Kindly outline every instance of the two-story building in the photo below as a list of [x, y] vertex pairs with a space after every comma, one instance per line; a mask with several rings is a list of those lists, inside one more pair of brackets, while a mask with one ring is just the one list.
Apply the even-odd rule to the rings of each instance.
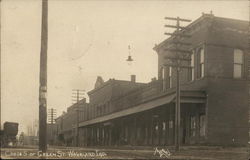
[[[194, 103], [189, 105], [181, 104], [182, 117], [186, 124], [182, 123], [182, 127], [187, 128], [183, 132], [183, 142], [195, 143], [200, 142], [215, 144], [245, 144], [248, 142], [249, 118], [249, 89], [250, 71], [249, 30], [249, 22], [239, 20], [217, 17], [211, 14], [205, 14], [185, 28], [182, 32], [186, 34], [190, 34], [191, 38], [182, 38], [181, 41], [191, 43], [191, 45], [182, 48], [191, 51], [189, 64], [191, 68], [182, 69], [181, 77], [182, 91], [187, 90], [191, 90], [204, 91], [206, 98], [205, 103], [199, 105]], [[176, 75], [173, 67], [164, 65], [168, 61], [164, 57], [174, 54], [165, 50], [171, 45], [172, 38], [171, 37], [158, 45], [154, 48], [158, 54], [159, 79], [163, 80], [164, 87], [170, 89], [176, 87]], [[185, 119], [185, 114], [189, 115]]]
[[[181, 74], [180, 109], [181, 113], [180, 128], [180, 136], [182, 144], [200, 144], [223, 145], [246, 145], [249, 139], [249, 129], [250, 91], [249, 87], [250, 75], [249, 28], [249, 22], [239, 20], [217, 17], [211, 14], [203, 14], [201, 17], [191, 23], [184, 29], [180, 32], [191, 35], [191, 38], [181, 38], [180, 41], [187, 42], [191, 44], [180, 49], [191, 51], [187, 58], [188, 60], [182, 63], [191, 67], [181, 69]], [[167, 49], [172, 47], [174, 38], [170, 37], [153, 48], [158, 53], [158, 80], [155, 79], [148, 83], [136, 83], [134, 75], [129, 82], [111, 79], [105, 82], [98, 76], [95, 87], [92, 91], [88, 92], [90, 99], [89, 104], [84, 107], [81, 113], [82, 117], [79, 124], [79, 140], [81, 146], [98, 145], [173, 145], [175, 136], [175, 113], [176, 91], [176, 71], [174, 67], [165, 65], [168, 63], [166, 57], [174, 55]], [[69, 132], [75, 124], [73, 121], [68, 121], [69, 124], [65, 125], [65, 128], [69, 127]], [[60, 120], [66, 123], [66, 116]], [[73, 117], [69, 113], [68, 118]], [[65, 133], [64, 138], [67, 137]]]

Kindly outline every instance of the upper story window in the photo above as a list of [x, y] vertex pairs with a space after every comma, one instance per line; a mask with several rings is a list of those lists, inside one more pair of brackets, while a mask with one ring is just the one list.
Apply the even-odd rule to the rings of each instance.
[[170, 65], [169, 70], [169, 88], [172, 88], [172, 84], [173, 86], [172, 81], [172, 67]]
[[161, 70], [162, 74], [161, 72], [162, 76], [163, 81], [166, 77], [165, 74], [165, 67], [162, 67]]
[[191, 81], [195, 80], [194, 79], [194, 52], [192, 52], [191, 57], [191, 66], [189, 67], [191, 67], [190, 71], [191, 71], [190, 75], [191, 74], [190, 78], [191, 76]]
[[96, 106], [96, 116], [95, 117], [99, 116], [100, 114], [100, 106]]
[[243, 76], [243, 51], [239, 49], [235, 49], [234, 52], [234, 70], [233, 74], [234, 78], [242, 78]]
[[103, 114], [106, 114], [107, 112], [107, 106], [108, 105], [104, 104], [103, 109]]
[[162, 90], [165, 91], [166, 89], [166, 80], [165, 69], [166, 71], [165, 67], [162, 67], [161, 70], [162, 74], [161, 72], [162, 78]]
[[200, 78], [204, 77], [204, 63], [205, 59], [204, 52], [204, 48], [200, 48], [198, 51], [198, 58], [199, 62], [198, 60], [199, 67], [198, 65], [199, 69], [197, 70], [199, 70], [198, 74], [198, 78]]

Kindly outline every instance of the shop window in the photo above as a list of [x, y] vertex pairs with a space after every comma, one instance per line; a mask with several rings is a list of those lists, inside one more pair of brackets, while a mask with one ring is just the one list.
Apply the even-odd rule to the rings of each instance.
[[166, 122], [163, 122], [162, 125], [162, 130], [166, 130]]
[[158, 130], [159, 129], [158, 124], [156, 124], [155, 129], [156, 130]]
[[233, 74], [234, 78], [242, 78], [243, 76], [243, 54], [242, 50], [236, 49], [234, 51], [234, 70]]
[[200, 134], [201, 138], [203, 136], [205, 136], [205, 114], [201, 114], [199, 118], [199, 124]]
[[191, 126], [190, 127], [190, 135], [191, 137], [195, 137], [196, 135], [196, 121], [195, 116], [191, 116], [190, 121]]
[[173, 127], [173, 120], [170, 120], [169, 123], [169, 128], [172, 129]]

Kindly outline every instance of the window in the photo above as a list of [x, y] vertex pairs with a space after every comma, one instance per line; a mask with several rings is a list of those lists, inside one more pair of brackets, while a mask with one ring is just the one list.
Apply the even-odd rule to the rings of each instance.
[[169, 88], [172, 88], [172, 67], [170, 65], [169, 70]]
[[196, 135], [196, 123], [195, 116], [191, 116], [190, 121], [191, 126], [190, 127], [190, 136], [193, 137]]
[[169, 129], [172, 129], [173, 127], [173, 120], [169, 120]]
[[104, 115], [103, 114], [104, 105], [101, 105], [100, 108], [100, 115]]
[[95, 117], [99, 116], [100, 114], [100, 106], [96, 106], [95, 109]]
[[200, 135], [201, 137], [205, 136], [205, 114], [201, 114], [199, 118], [199, 125]]
[[200, 48], [202, 49], [199, 49], [198, 55], [199, 59], [199, 71], [198, 78], [200, 78], [204, 77], [204, 59], [205, 61], [204, 57], [205, 59], [204, 54], [204, 48]]
[[107, 112], [107, 108], [106, 104], [104, 104], [103, 113], [104, 114], [108, 113]]
[[191, 81], [195, 80], [194, 79], [194, 51], [191, 55], [191, 71], [190, 69], [191, 73], [190, 72]]
[[164, 130], [165, 132], [166, 128], [166, 122], [162, 122], [162, 130]]
[[243, 54], [242, 50], [236, 49], [234, 51], [234, 70], [233, 74], [234, 78], [242, 78], [243, 76]]
[[162, 87], [164, 88], [162, 88], [164, 92], [166, 89], [166, 78], [165, 71], [165, 67], [161, 67], [163, 68], [161, 69], [162, 73], [160, 74], [162, 74], [162, 78], [163, 86]]
[[162, 76], [163, 81], [166, 77], [165, 76], [165, 68], [163, 66], [161, 69], [162, 74], [161, 72]]

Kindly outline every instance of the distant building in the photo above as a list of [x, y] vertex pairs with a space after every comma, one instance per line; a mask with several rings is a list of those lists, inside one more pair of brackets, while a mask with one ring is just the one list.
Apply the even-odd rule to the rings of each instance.
[[54, 127], [55, 127], [56, 138], [55, 143], [61, 145], [74, 146], [75, 144], [76, 131], [77, 117], [77, 110], [79, 110], [79, 120], [83, 119], [82, 118], [82, 112], [81, 112], [88, 104], [87, 105], [86, 100], [85, 98], [67, 108], [67, 112], [65, 112], [60, 116], [55, 119], [56, 123]]
[[[191, 67], [183, 69], [181, 73], [181, 144], [188, 144], [232, 145], [246, 145], [249, 139], [250, 95], [250, 66], [249, 35], [249, 22], [239, 20], [217, 17], [211, 14], [204, 14], [186, 27], [182, 32], [187, 34], [191, 34], [192, 38], [183, 38], [182, 41], [191, 43], [191, 46], [183, 48], [192, 52], [189, 57], [190, 61], [184, 62]], [[79, 142], [80, 146], [102, 145], [173, 145], [175, 134], [175, 98], [176, 76], [174, 68], [165, 66], [166, 62], [165, 56], [172, 56], [171, 52], [165, 50], [171, 46], [172, 36], [154, 47], [158, 55], [158, 80], [154, 79], [150, 82], [146, 84], [142, 83], [137, 83], [133, 75], [132, 81], [109, 80], [105, 82], [99, 77], [96, 82], [95, 89], [89, 92], [90, 103], [75, 104], [69, 108], [72, 108], [77, 105], [81, 106], [79, 129]], [[74, 145], [73, 140], [76, 137], [74, 133], [76, 112], [74, 109], [68, 109], [68, 111], [57, 119], [57, 134], [59, 139], [64, 143]]]
[[47, 123], [47, 140], [48, 142], [47, 143], [51, 145], [52, 145], [56, 144], [57, 136], [57, 126], [55, 123], [51, 124], [52, 123]]

